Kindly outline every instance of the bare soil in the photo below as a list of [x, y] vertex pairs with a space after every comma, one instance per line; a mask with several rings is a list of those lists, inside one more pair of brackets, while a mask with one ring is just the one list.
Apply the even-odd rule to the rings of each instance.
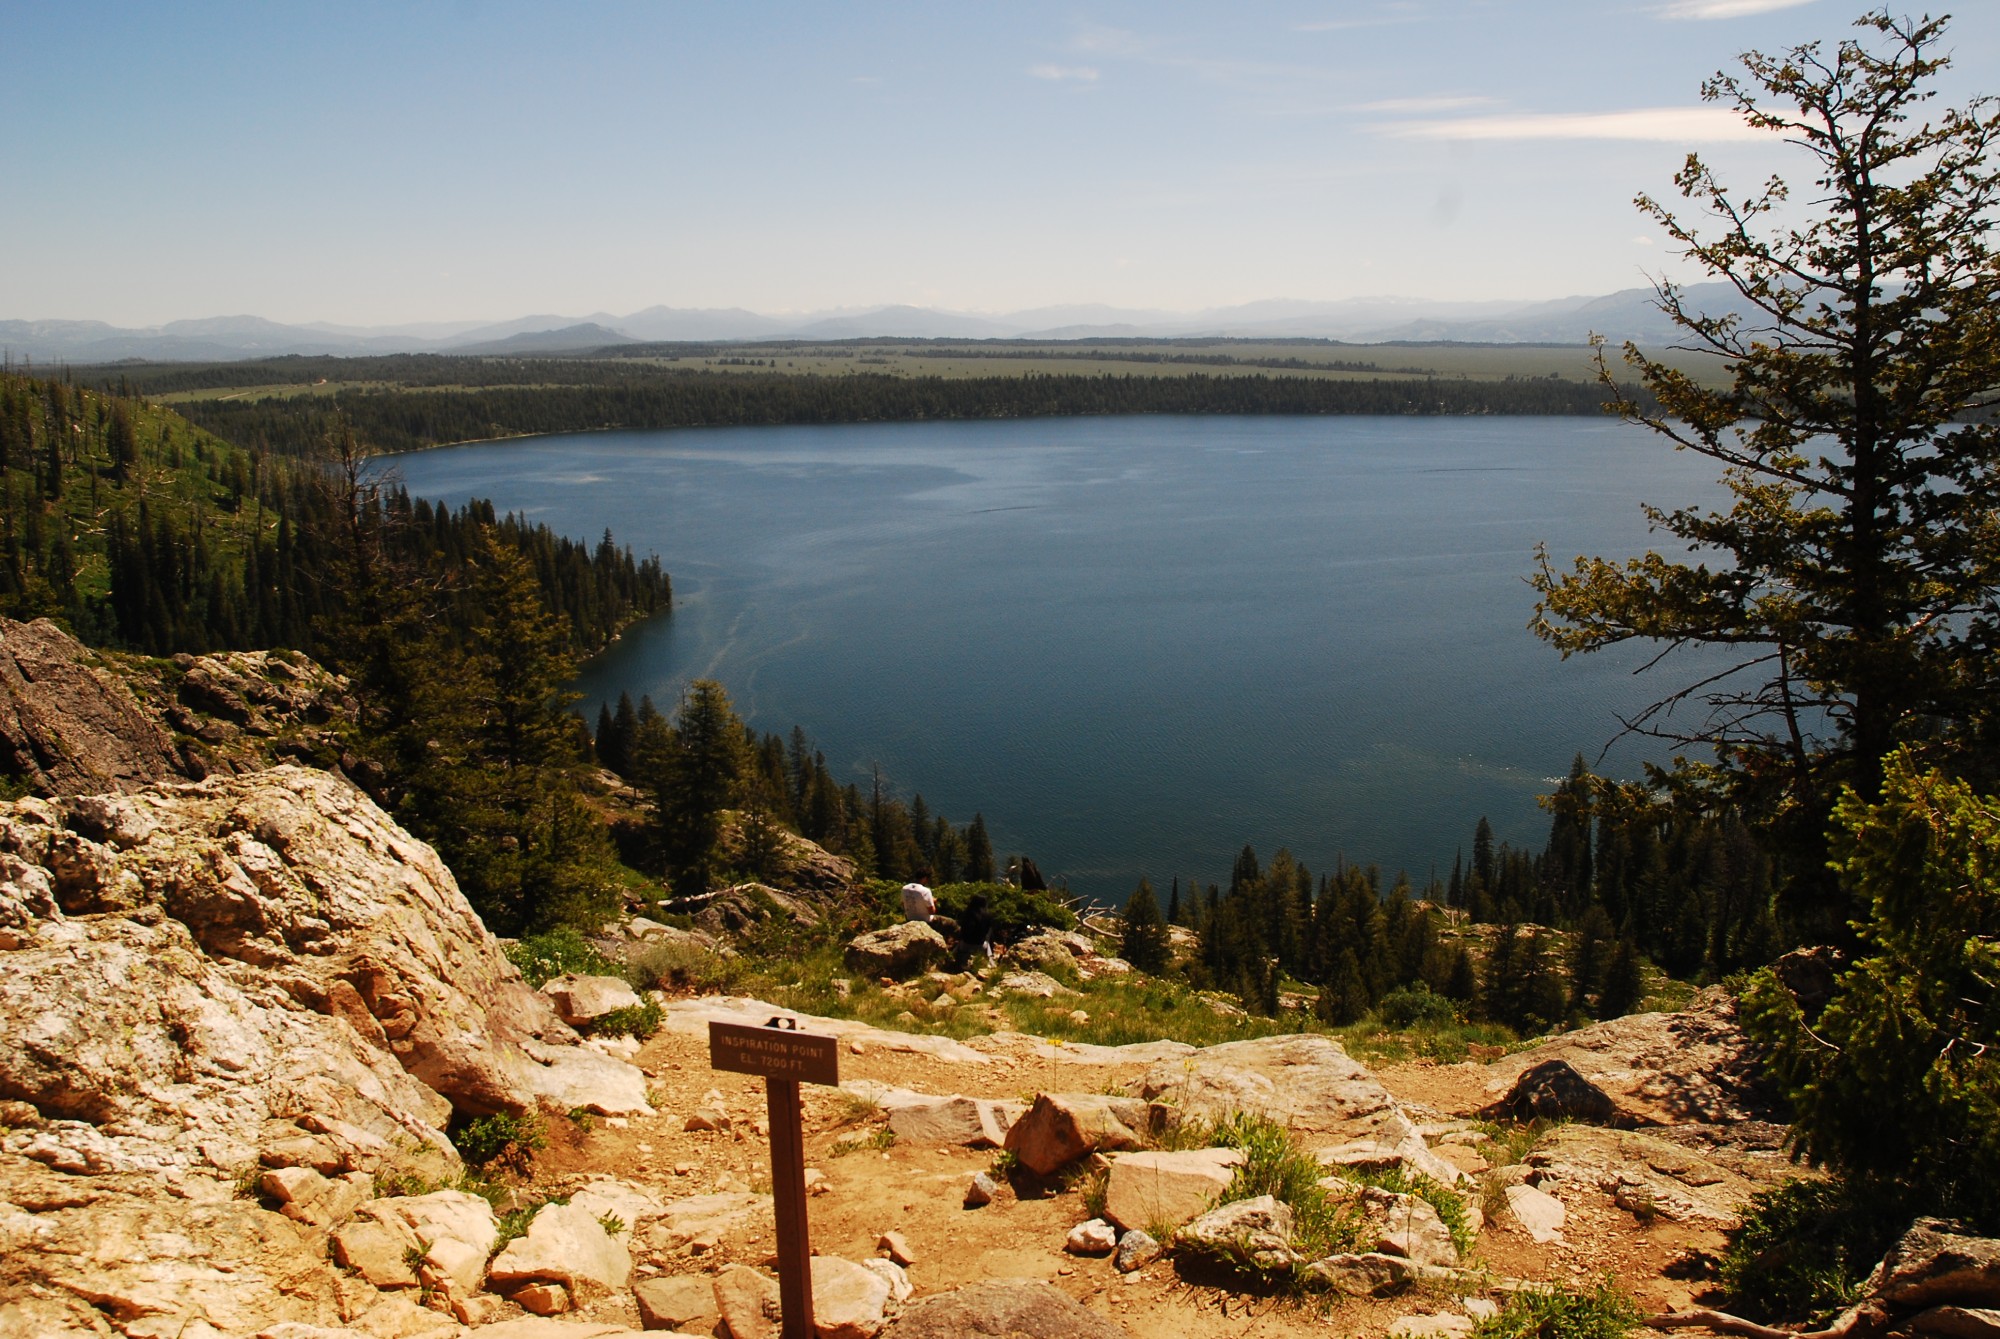
[[[1000, 1198], [984, 1208], [964, 1208], [964, 1193], [974, 1174], [993, 1165], [993, 1151], [895, 1144], [844, 1149], [839, 1142], [882, 1128], [880, 1119], [838, 1090], [808, 1087], [804, 1102], [807, 1161], [826, 1176], [828, 1189], [809, 1200], [814, 1251], [861, 1260], [877, 1254], [882, 1232], [902, 1232], [916, 1256], [909, 1274], [919, 1296], [990, 1278], [1044, 1279], [1141, 1336], [1382, 1335], [1398, 1317], [1461, 1309], [1457, 1298], [1417, 1293], [1390, 1299], [1311, 1302], [1244, 1294], [1161, 1261], [1129, 1276], [1117, 1273], [1109, 1260], [1067, 1256], [1062, 1245], [1070, 1228], [1087, 1217], [1079, 1189], [1002, 1184]], [[590, 1174], [612, 1175], [648, 1187], [665, 1201], [724, 1190], [769, 1190], [769, 1156], [762, 1080], [709, 1070], [706, 1038], [663, 1031], [645, 1044], [636, 1061], [653, 1080], [658, 1115], [559, 1130], [535, 1166], [535, 1188], [555, 1192]], [[1686, 1249], [1720, 1253], [1720, 1231], [1657, 1219], [1648, 1224], [1602, 1201], [1570, 1205], [1562, 1242], [1538, 1245], [1505, 1214], [1482, 1229], [1470, 1264], [1515, 1279], [1585, 1287], [1610, 1279], [1650, 1308], [1684, 1306], [1701, 1286], [1662, 1277], [1662, 1267]], [[929, 1093], [1031, 1099], [1036, 1091], [1123, 1091], [1145, 1066], [1058, 1063], [1021, 1055], [975, 1064], [842, 1046], [841, 1075]], [[775, 1240], [768, 1216], [760, 1215], [715, 1242], [672, 1247], [642, 1230], [634, 1241], [635, 1278], [666, 1274], [710, 1274], [731, 1263], [770, 1266]], [[1484, 1100], [1484, 1065], [1412, 1063], [1378, 1069], [1380, 1080], [1419, 1116], [1460, 1117]], [[729, 1132], [689, 1132], [684, 1123], [714, 1092], [733, 1123]], [[600, 1304], [583, 1318], [637, 1325], [636, 1308], [628, 1294]]]

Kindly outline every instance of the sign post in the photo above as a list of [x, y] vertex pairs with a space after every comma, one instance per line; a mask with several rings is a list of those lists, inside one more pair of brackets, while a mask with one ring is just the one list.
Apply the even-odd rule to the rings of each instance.
[[797, 1031], [797, 1020], [778, 1016], [762, 1027], [711, 1021], [709, 1025], [711, 1065], [714, 1069], [765, 1077], [766, 1083], [783, 1339], [814, 1339], [800, 1083], [838, 1085], [838, 1051], [835, 1037]]

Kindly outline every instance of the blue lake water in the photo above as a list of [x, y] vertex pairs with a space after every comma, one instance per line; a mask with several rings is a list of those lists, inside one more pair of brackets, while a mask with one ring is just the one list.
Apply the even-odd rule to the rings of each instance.
[[[1638, 553], [1650, 544], [1640, 500], [1670, 505], [1719, 495], [1707, 464], [1615, 422], [1526, 418], [1191, 418], [1149, 417], [593, 433], [446, 448], [397, 459], [413, 494], [457, 503], [478, 495], [584, 539], [610, 528], [620, 543], [660, 555], [675, 584], [676, 611], [633, 630], [579, 679], [588, 718], [623, 689], [670, 710], [689, 678], [716, 677], [760, 731], [804, 726], [840, 777], [864, 785], [877, 763], [896, 789], [963, 823], [982, 810], [1001, 855], [1022, 850], [1081, 894], [1120, 901], [1141, 875], [1222, 880], [1245, 841], [1265, 855], [1283, 845], [1318, 870], [1341, 856], [1422, 877], [1447, 867], [1483, 813], [1501, 838], [1540, 849], [1547, 825], [1535, 802], [1580, 750], [1593, 760], [1629, 714], [1688, 676], [1634, 678], [1640, 647], [1564, 661], [1528, 632], [1534, 544], [1545, 540], [1553, 556]], [[1626, 774], [1661, 749], [1625, 741], [1602, 764]]]

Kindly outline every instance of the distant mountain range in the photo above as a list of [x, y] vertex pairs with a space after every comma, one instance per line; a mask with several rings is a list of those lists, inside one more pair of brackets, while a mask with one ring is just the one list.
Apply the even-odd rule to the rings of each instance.
[[[873, 337], [985, 339], [1175, 338], [1179, 337], [1324, 338], [1356, 343], [1423, 341], [1579, 344], [1595, 332], [1615, 341], [1659, 343], [1675, 338], [1675, 329], [1655, 307], [1652, 289], [1636, 288], [1602, 296], [1535, 302], [1445, 302], [1389, 298], [1328, 301], [1272, 300], [1189, 313], [1087, 305], [1046, 307], [993, 316], [904, 306], [829, 311], [777, 318], [739, 309], [677, 309], [657, 305], [622, 317], [602, 312], [583, 316], [533, 315], [498, 323], [434, 323], [375, 328], [325, 324], [285, 325], [249, 315], [181, 321], [131, 330], [93, 321], [0, 320], [0, 349], [17, 361], [100, 363], [136, 359], [151, 361], [226, 361], [286, 355], [364, 355], [410, 352], [516, 355], [570, 353], [637, 342], [737, 342], [778, 339], [843, 340]], [[1721, 283], [1689, 287], [1689, 306], [1719, 314], [1734, 307], [1734, 291]]]

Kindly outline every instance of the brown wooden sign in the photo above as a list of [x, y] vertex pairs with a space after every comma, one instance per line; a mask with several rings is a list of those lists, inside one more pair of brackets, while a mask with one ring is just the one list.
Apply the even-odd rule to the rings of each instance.
[[771, 1026], [760, 1027], [711, 1021], [709, 1025], [711, 1065], [714, 1069], [763, 1077], [832, 1086], [839, 1085], [837, 1038]]
[[838, 1051], [835, 1037], [797, 1031], [796, 1019], [778, 1016], [762, 1027], [710, 1021], [711, 1066], [715, 1069], [764, 1077], [766, 1084], [780, 1294], [782, 1339], [814, 1339], [814, 1334], [800, 1083], [838, 1085]]

